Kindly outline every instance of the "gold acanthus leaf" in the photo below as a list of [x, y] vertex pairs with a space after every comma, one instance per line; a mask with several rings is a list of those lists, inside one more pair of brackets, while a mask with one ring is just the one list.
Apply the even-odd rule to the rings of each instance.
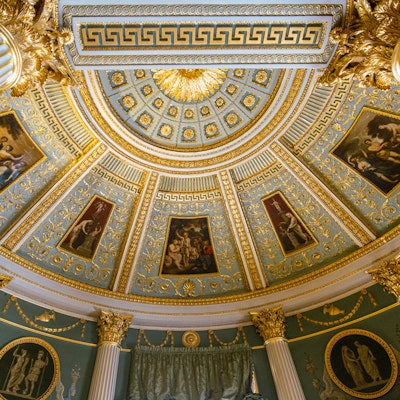
[[22, 57], [22, 68], [21, 77], [11, 90], [12, 96], [21, 96], [28, 90], [45, 83], [46, 79], [52, 79], [62, 84], [75, 86], [79, 83], [77, 77], [70, 67], [63, 52], [63, 46], [73, 42], [73, 33], [67, 29], [59, 30], [53, 15], [55, 7], [54, 0], [0, 0], [0, 24], [11, 34]]
[[389, 89], [391, 85], [398, 84], [393, 74], [392, 67], [392, 57], [394, 49], [400, 38], [400, 2], [393, 0], [370, 1], [366, 0], [354, 0], [353, 14], [347, 28], [334, 28], [330, 35], [330, 40], [338, 45], [334, 59], [319, 81], [324, 84], [332, 84], [348, 77], [355, 77], [364, 87], [373, 86], [385, 90]]

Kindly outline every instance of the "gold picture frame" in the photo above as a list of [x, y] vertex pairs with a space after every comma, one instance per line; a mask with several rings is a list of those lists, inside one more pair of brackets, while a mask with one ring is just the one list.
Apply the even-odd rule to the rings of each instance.
[[43, 400], [47, 399], [54, 389], [59, 378], [60, 372], [60, 366], [58, 356], [56, 352], [50, 344], [39, 338], [35, 337], [23, 337], [12, 341], [3, 347], [0, 351], [0, 400], [7, 400], [25, 399], [30, 400]]
[[400, 116], [367, 107], [363, 108], [350, 128], [344, 136], [331, 151], [330, 153], [353, 170], [359, 176], [379, 190], [379, 192], [388, 197], [399, 187], [400, 181], [399, 165], [400, 163]]
[[310, 230], [302, 220], [280, 191], [277, 191], [261, 199], [282, 251], [285, 256], [289, 256], [318, 244], [318, 242]]
[[341, 332], [332, 337], [327, 346], [325, 352], [325, 365], [328, 373], [333, 382], [344, 392], [354, 397], [362, 399], [375, 399], [380, 398], [391, 390], [397, 380], [398, 370], [398, 365], [394, 352], [384, 340], [374, 333], [360, 329], [349, 329]]

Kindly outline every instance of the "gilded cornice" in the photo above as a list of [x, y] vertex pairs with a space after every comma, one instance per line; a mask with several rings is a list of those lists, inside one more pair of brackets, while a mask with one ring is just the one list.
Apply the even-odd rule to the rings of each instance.
[[240, 208], [227, 172], [223, 170], [220, 174], [223, 189], [226, 197], [227, 203], [229, 207], [229, 211], [234, 223], [232, 224], [236, 229], [240, 242], [241, 247], [243, 251], [244, 262], [249, 271], [252, 282], [252, 285], [257, 291], [263, 288], [262, 280], [257, 265], [259, 262], [256, 258], [256, 256], [253, 251], [249, 238], [246, 233], [245, 225], [241, 215]]
[[115, 344], [120, 346], [122, 341], [125, 337], [131, 321], [133, 317], [132, 315], [122, 315], [114, 312], [110, 312], [101, 310], [98, 318], [98, 325], [99, 345], [107, 343]]
[[[134, 295], [129, 293], [116, 292], [109, 290], [82, 283], [53, 272], [25, 259], [2, 246], [0, 248], [0, 256], [4, 257], [26, 269], [55, 282], [87, 293], [109, 298], [141, 304], [169, 305], [190, 306], [233, 303], [244, 301], [255, 298], [281, 292], [302, 285], [304, 285], [335, 271], [340, 269], [377, 249], [389, 241], [394, 239], [400, 235], [400, 225], [388, 233], [340, 260], [310, 273], [280, 284], [267, 287], [263, 289], [251, 292], [213, 298], [209, 298], [173, 299]], [[321, 285], [317, 288], [313, 287], [312, 289], [303, 291], [302, 294], [306, 294], [311, 293], [318, 289], [323, 289], [335, 283], [340, 282], [353, 276], [354, 272], [342, 274], [340, 278]], [[299, 295], [285, 297], [282, 302], [294, 299]], [[61, 294], [65, 297], [65, 291]], [[20, 275], [18, 278], [24, 280]], [[47, 290], [49, 287], [42, 287]], [[85, 301], [90, 304], [97, 304], [89, 302]], [[360, 270], [364, 269], [361, 265]]]
[[147, 187], [143, 194], [143, 198], [140, 204], [140, 209], [136, 220], [134, 221], [134, 215], [132, 215], [132, 227], [134, 222], [134, 228], [127, 252], [126, 256], [123, 260], [122, 270], [117, 283], [117, 292], [125, 293], [127, 289], [129, 279], [135, 267], [133, 264], [137, 251], [140, 239], [142, 235], [145, 223], [155, 191], [158, 178], [158, 173], [152, 172], [149, 177]]
[[281, 306], [271, 309], [265, 309], [261, 311], [257, 312], [250, 312], [251, 320], [253, 324], [256, 328], [258, 334], [262, 336], [264, 343], [271, 339], [280, 338], [285, 338], [285, 333], [286, 327], [285, 316]]
[[[107, 149], [105, 145], [101, 144], [80, 160], [78, 165], [73, 165], [69, 167], [63, 172], [63, 176], [58, 176], [55, 180], [53, 189], [45, 192], [30, 206], [20, 218], [21, 224], [17, 223], [13, 225], [18, 227], [14, 230], [10, 228], [3, 237], [6, 237], [3, 246], [11, 251], [15, 247], [40, 220], [47, 212], [74, 184], [78, 179], [80, 177], [92, 167], [105, 152]], [[75, 167], [72, 172], [70, 170]]]
[[382, 263], [377, 268], [371, 269], [367, 271], [375, 281], [384, 287], [386, 291], [392, 294], [398, 299], [400, 299], [400, 254], [398, 256]]
[[327, 191], [316, 179], [311, 177], [311, 174], [306, 173], [304, 165], [299, 165], [301, 164], [277, 143], [273, 143], [271, 146], [277, 156], [287, 164], [289, 169], [309, 188], [324, 205], [327, 209], [331, 210], [331, 212], [337, 219], [341, 223], [348, 229], [361, 244], [365, 245], [369, 243], [373, 240], [370, 233], [356, 222], [352, 215], [345, 210], [334, 197], [330, 195]]

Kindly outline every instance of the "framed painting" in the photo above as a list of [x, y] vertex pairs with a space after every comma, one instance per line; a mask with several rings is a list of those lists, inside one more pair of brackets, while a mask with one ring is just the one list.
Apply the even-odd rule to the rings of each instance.
[[211, 274], [219, 272], [216, 260], [211, 234], [208, 217], [170, 217], [168, 227], [167, 239], [165, 243], [161, 268], [161, 275], [167, 275], [202, 274]]
[[80, 257], [86, 258], [91, 260], [94, 256], [101, 239], [114, 206], [114, 204], [98, 196], [94, 196], [80, 215], [61, 240], [58, 247]]
[[368, 331], [359, 329], [349, 329], [341, 332], [335, 335], [329, 342], [325, 351], [325, 362], [326, 368], [333, 382], [342, 390], [346, 393], [357, 398], [366, 399], [373, 399], [380, 398], [391, 390], [397, 380], [398, 366], [395, 355], [389, 345], [382, 339], [378, 336]]
[[363, 108], [359, 115], [345, 136], [332, 151], [333, 155], [352, 168], [358, 174], [386, 195], [399, 186], [400, 180], [400, 116], [397, 116], [368, 108]]
[[14, 112], [0, 114], [0, 192], [31, 168], [42, 159], [44, 155], [25, 130]]
[[318, 243], [312, 234], [280, 192], [275, 192], [262, 200], [282, 250], [285, 255], [289, 255], [314, 245]]
[[15, 340], [9, 343], [0, 350], [0, 398], [4, 400], [16, 400], [27, 399], [44, 400], [49, 396], [55, 387], [60, 373], [60, 368], [58, 356], [54, 349], [46, 342], [41, 339], [33, 337], [24, 337]]

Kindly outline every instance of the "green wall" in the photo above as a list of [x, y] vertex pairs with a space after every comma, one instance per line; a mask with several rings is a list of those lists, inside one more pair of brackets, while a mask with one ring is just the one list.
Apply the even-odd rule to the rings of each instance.
[[[307, 400], [347, 400], [356, 399], [336, 386], [326, 371], [324, 355], [329, 341], [341, 331], [344, 337], [349, 329], [361, 329], [378, 336], [393, 349], [394, 354], [400, 353], [400, 326], [399, 309], [393, 296], [387, 293], [379, 286], [375, 285], [363, 291], [354, 294], [325, 307], [321, 307], [287, 318], [287, 336], [290, 348], [298, 373]], [[43, 339], [53, 347], [57, 353], [60, 361], [61, 381], [65, 388], [63, 397], [68, 400], [68, 390], [71, 385], [71, 370], [79, 370], [80, 377], [77, 382], [75, 400], [87, 400], [96, 354], [97, 334], [95, 322], [86, 321], [83, 333], [81, 320], [55, 312], [55, 319], [47, 322], [39, 320], [43, 313], [51, 311], [19, 299], [13, 302], [8, 294], [0, 291], [0, 348], [15, 339], [25, 337], [37, 337]], [[145, 345], [144, 336], [152, 345], [161, 345], [167, 336], [169, 346], [171, 338], [165, 331], [146, 331], [140, 334], [137, 329], [129, 329], [120, 355], [115, 400], [125, 400], [128, 387], [131, 351], [141, 337], [140, 343]], [[261, 337], [256, 332], [254, 326], [247, 326], [242, 329], [252, 349], [259, 389], [266, 400], [278, 400], [274, 387], [271, 371]], [[218, 340], [224, 344], [234, 342], [239, 329], [214, 330], [213, 346], [218, 346]], [[400, 396], [400, 387], [398, 378], [392, 389], [379, 399], [398, 400]], [[183, 332], [171, 332], [175, 347], [183, 346], [182, 341]], [[209, 346], [209, 331], [198, 331], [201, 340], [200, 346]], [[57, 400], [55, 391], [50, 395], [49, 400]], [[74, 324], [78, 324], [74, 329], [67, 329]], [[237, 343], [243, 343], [241, 335]], [[50, 332], [57, 329], [61, 332]]]

